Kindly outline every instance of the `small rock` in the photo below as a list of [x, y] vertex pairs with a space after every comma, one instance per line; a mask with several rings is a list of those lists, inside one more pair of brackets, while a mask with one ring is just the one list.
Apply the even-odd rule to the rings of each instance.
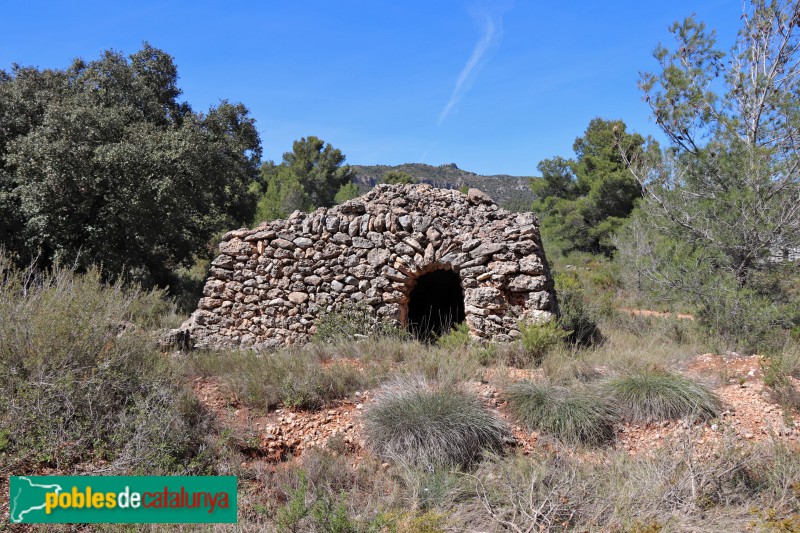
[[289, 294], [288, 299], [293, 303], [298, 304], [302, 304], [309, 300], [309, 295], [305, 293], [301, 292], [293, 292]]

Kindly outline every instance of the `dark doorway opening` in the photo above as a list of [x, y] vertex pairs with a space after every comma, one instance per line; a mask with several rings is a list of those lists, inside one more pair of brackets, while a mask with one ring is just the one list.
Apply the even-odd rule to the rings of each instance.
[[464, 321], [465, 317], [464, 298], [459, 276], [454, 272], [449, 270], [437, 270], [419, 277], [409, 296], [407, 323], [408, 330], [418, 339], [425, 342], [431, 342], [444, 333], [448, 332], [457, 324]]

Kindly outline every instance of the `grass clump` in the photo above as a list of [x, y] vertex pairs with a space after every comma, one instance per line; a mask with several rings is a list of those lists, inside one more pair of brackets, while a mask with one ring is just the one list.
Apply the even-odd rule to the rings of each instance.
[[469, 326], [465, 321], [457, 324], [447, 332], [438, 337], [436, 342], [437, 346], [445, 350], [455, 350], [465, 348], [470, 344]]
[[612, 440], [614, 436], [615, 411], [609, 403], [594, 389], [587, 386], [577, 386], [570, 388], [545, 383], [523, 382], [511, 384], [506, 393], [510, 408], [520, 422], [532, 429], [553, 437], [566, 444], [598, 445]]
[[553, 320], [542, 323], [540, 322], [524, 322], [519, 325], [521, 342], [524, 356], [515, 358], [512, 362], [516, 366], [526, 366], [532, 363], [540, 364], [546, 355], [555, 347], [562, 343], [572, 333], [561, 328], [557, 321]]
[[311, 340], [320, 343], [337, 343], [370, 338], [392, 338], [403, 339], [408, 337], [407, 332], [396, 326], [379, 318], [372, 307], [363, 303], [358, 303], [339, 310], [333, 310], [322, 313], [315, 325], [316, 329]]
[[644, 370], [610, 380], [605, 387], [623, 417], [631, 422], [645, 422], [690, 417], [706, 420], [718, 416], [721, 405], [719, 398], [708, 388], [688, 378], [661, 370]]
[[309, 351], [286, 350], [262, 354], [247, 350], [237, 350], [225, 352], [209, 352], [193, 354], [189, 360], [189, 373], [219, 377], [228, 391], [244, 404], [261, 409], [270, 409], [280, 405], [300, 409], [318, 409], [334, 400], [344, 398], [357, 390], [366, 388], [374, 384], [374, 376], [369, 372], [362, 372], [355, 366], [339, 360], [324, 361]]
[[443, 386], [432, 383], [420, 377], [397, 380], [385, 386], [365, 414], [365, 428], [370, 445], [377, 455], [403, 463], [430, 469], [445, 466], [467, 466], [478, 460], [485, 451], [501, 451], [505, 440], [509, 435], [509, 431], [501, 421], [486, 410], [477, 397], [455, 386]]

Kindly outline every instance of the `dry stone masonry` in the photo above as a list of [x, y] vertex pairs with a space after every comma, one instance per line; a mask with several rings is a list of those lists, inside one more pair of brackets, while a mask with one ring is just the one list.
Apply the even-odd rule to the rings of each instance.
[[[519, 320], [549, 320], [557, 310], [551, 277], [541, 244], [536, 216], [530, 213], [514, 214], [498, 207], [485, 193], [471, 188], [467, 194], [423, 185], [379, 185], [368, 194], [330, 209], [320, 208], [312, 213], [294, 212], [288, 219], [264, 223], [254, 229], [235, 230], [223, 235], [219, 255], [212, 263], [199, 307], [181, 329], [197, 347], [246, 346], [265, 348], [308, 341], [320, 316], [325, 312], [346, 311], [352, 305], [370, 306], [376, 321], [387, 321], [408, 328], [417, 297], [433, 303], [443, 299], [457, 299], [444, 309], [459, 309], [473, 338], [507, 342], [519, 335]], [[456, 289], [437, 294], [439, 280], [449, 276]]]

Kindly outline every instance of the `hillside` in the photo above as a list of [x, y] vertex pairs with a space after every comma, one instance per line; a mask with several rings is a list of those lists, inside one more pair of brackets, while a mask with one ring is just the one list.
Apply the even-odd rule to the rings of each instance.
[[356, 174], [356, 182], [361, 192], [365, 192], [380, 182], [386, 173], [393, 170], [406, 172], [422, 183], [427, 183], [439, 188], [456, 189], [464, 185], [477, 188], [487, 193], [499, 204], [505, 207], [524, 206], [527, 210], [534, 198], [529, 186], [530, 177], [526, 176], [495, 175], [484, 176], [458, 168], [455, 163], [434, 166], [420, 163], [408, 163], [395, 166], [383, 165], [351, 165]]

